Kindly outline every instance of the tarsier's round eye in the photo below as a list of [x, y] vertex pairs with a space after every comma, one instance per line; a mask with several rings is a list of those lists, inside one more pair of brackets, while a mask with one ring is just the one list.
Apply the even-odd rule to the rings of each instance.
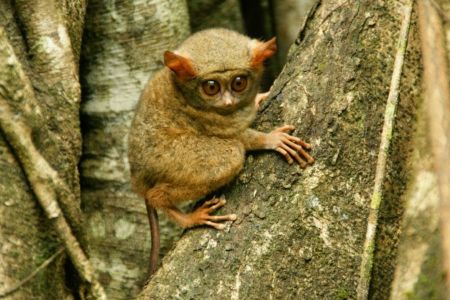
[[217, 81], [211, 80], [207, 80], [202, 83], [202, 87], [205, 93], [210, 96], [216, 95], [220, 90], [220, 85]]
[[231, 86], [233, 90], [237, 92], [241, 92], [246, 88], [247, 84], [247, 77], [245, 76], [236, 76], [233, 80]]

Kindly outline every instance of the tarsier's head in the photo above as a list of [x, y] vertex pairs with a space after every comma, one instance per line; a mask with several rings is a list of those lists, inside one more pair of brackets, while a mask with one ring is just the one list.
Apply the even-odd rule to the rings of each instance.
[[202, 109], [211, 110], [221, 113], [230, 113], [242, 107], [253, 103], [256, 94], [258, 90], [262, 74], [264, 61], [276, 52], [276, 43], [274, 38], [266, 42], [252, 39], [233, 31], [225, 29], [210, 29], [194, 34], [189, 38], [174, 52], [168, 51], [164, 52], [164, 64], [173, 72], [176, 83], [182, 91], [190, 105]]

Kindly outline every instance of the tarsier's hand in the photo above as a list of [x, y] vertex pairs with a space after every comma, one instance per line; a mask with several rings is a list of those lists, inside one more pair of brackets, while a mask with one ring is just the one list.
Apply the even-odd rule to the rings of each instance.
[[256, 109], [259, 109], [261, 102], [265, 100], [269, 94], [270, 93], [270, 89], [268, 92], [262, 93], [258, 93], [255, 98], [255, 105]]
[[296, 160], [303, 169], [309, 164], [314, 164], [314, 158], [307, 153], [304, 149], [311, 150], [311, 145], [294, 136], [287, 133], [292, 131], [296, 128], [291, 125], [285, 125], [270, 132], [266, 137], [266, 146], [270, 149], [272, 149], [282, 154], [286, 159], [289, 164], [291, 164]]

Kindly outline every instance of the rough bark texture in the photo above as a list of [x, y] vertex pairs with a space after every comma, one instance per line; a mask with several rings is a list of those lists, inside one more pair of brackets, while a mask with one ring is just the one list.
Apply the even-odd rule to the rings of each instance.
[[[446, 55], [447, 59], [446, 61], [448, 86], [450, 86], [450, 80], [449, 76], [450, 72], [450, 2], [443, 0], [439, 0], [433, 3], [441, 19], [442, 24], [445, 37], [445, 41]], [[445, 176], [447, 181], [441, 180], [441, 189], [446, 189], [446, 194], [447, 199], [445, 199], [446, 203], [446, 212], [441, 213], [441, 228], [445, 227], [442, 225], [443, 218], [446, 218], [446, 225], [448, 231], [450, 221], [450, 217], [448, 216], [450, 209], [449, 205], [450, 201], [449, 190], [450, 190], [449, 179], [449, 175]], [[446, 271], [445, 269], [447, 295], [450, 295], [450, 260], [448, 252], [445, 259], [446, 263]], [[447, 144], [447, 166], [441, 169], [449, 170], [450, 166], [450, 137], [448, 131], [446, 140]], [[450, 103], [447, 103], [447, 113], [444, 119], [448, 129], [450, 116], [450, 111], [448, 110]], [[446, 240], [446, 249], [450, 248], [450, 235], [447, 235]], [[441, 192], [441, 198], [444, 193]], [[434, 162], [439, 163], [438, 160]], [[443, 108], [442, 104], [440, 107]], [[441, 204], [441, 208], [443, 207]]]
[[[0, 26], [4, 26], [6, 36], [2, 36], [2, 50], [9, 44], [14, 50], [14, 55], [2, 51], [0, 61], [7, 64], [1, 67], [0, 84], [0, 94], [9, 103], [13, 112], [25, 120], [32, 131], [34, 143], [53, 168], [59, 171], [61, 176], [75, 195], [75, 203], [61, 203], [65, 211], [70, 213], [79, 211], [79, 186], [77, 166], [81, 150], [81, 144], [78, 115], [80, 98], [76, 57], [72, 52], [80, 47], [81, 36], [79, 32], [68, 36], [66, 24], [70, 24], [76, 28], [82, 27], [83, 17], [76, 18], [67, 14], [58, 1], [41, 1], [37, 4], [25, 1], [0, 1]], [[0, 276], [2, 280], [0, 284], [0, 292], [15, 284], [28, 275], [57, 250], [59, 242], [51, 224], [46, 218], [38, 204], [21, 168], [25, 162], [19, 161], [1, 135], [0, 142], [0, 231], [1, 249]], [[9, 296], [10, 299], [62, 299], [71, 292], [65, 288], [64, 260], [60, 259], [41, 272], [28, 283]], [[16, 63], [7, 63], [13, 56], [17, 57], [23, 71], [22, 75], [17, 77]], [[82, 16], [84, 1], [78, 1], [71, 5], [78, 9]], [[81, 220], [75, 220], [72, 225], [77, 226]]]
[[[419, 102], [420, 108], [417, 113], [418, 121], [415, 127], [413, 152], [408, 161], [411, 172], [408, 182], [408, 188], [402, 200], [405, 204], [405, 212], [402, 224], [402, 235], [399, 242], [396, 264], [395, 273], [390, 294], [390, 299], [446, 299], [445, 282], [443, 274], [439, 228], [439, 197], [436, 177], [433, 171], [426, 120], [426, 104], [423, 100]], [[383, 298], [388, 299], [387, 295], [383, 293]]]
[[[391, 140], [392, 144], [387, 165], [388, 166], [385, 181], [383, 187], [383, 200], [380, 207], [378, 222], [378, 230], [376, 238], [370, 294], [370, 299], [388, 299], [395, 268], [398, 253], [397, 249], [400, 234], [405, 201], [404, 194], [408, 185], [408, 179], [411, 175], [411, 165], [408, 159], [416, 144], [412, 139], [414, 133], [417, 114], [416, 109], [422, 102], [421, 88], [420, 47], [418, 33], [417, 15], [413, 12], [409, 34], [408, 43], [400, 84], [400, 94], [393, 134]], [[392, 14], [404, 15], [400, 5]], [[398, 29], [394, 37], [398, 38]]]
[[[424, 68], [420, 69], [424, 76], [424, 84], [426, 92], [418, 103], [419, 108], [415, 130], [412, 156], [407, 160], [411, 172], [408, 179], [408, 188], [403, 199], [405, 203], [405, 214], [401, 230], [402, 234], [399, 243], [394, 279], [390, 295], [392, 299], [448, 299], [449, 289], [445, 285], [445, 281], [448, 277], [448, 266], [444, 265], [446, 252], [442, 242], [450, 236], [444, 234], [439, 226], [439, 216], [445, 214], [439, 193], [439, 181], [445, 179], [445, 176], [439, 175], [436, 166], [436, 139], [444, 145], [447, 130], [441, 131], [435, 127], [431, 123], [449, 119], [445, 115], [445, 109], [440, 105], [444, 103], [445, 96], [441, 94], [434, 98], [439, 102], [433, 102], [433, 93], [442, 93], [443, 84], [442, 75], [442, 70], [450, 58], [450, 44], [447, 37], [447, 59], [443, 55], [439, 59], [436, 50], [443, 46], [442, 35], [435, 32], [442, 20], [449, 37], [450, 30], [450, 4], [445, 1], [420, 1], [417, 6], [417, 11], [421, 10], [422, 18], [420, 23], [423, 60]], [[442, 167], [448, 166], [448, 157], [450, 153], [447, 149], [446, 156], [438, 159], [437, 164]], [[385, 269], [389, 266], [379, 265], [379, 270]], [[438, 13], [434, 15], [430, 9], [435, 9]], [[445, 116], [441, 120], [438, 116]], [[430, 38], [435, 40], [430, 43]], [[427, 73], [426, 68], [430, 68]]]
[[[177, 247], [167, 255], [161, 268], [142, 292], [141, 299], [299, 299], [340, 299], [355, 298], [371, 193], [379, 141], [397, 41], [398, 32], [402, 18], [401, 1], [323, 1], [299, 35], [290, 52], [286, 66], [274, 85], [272, 93], [256, 123], [256, 127], [266, 131], [284, 123], [292, 123], [297, 127], [296, 134], [313, 144], [317, 164], [305, 170], [287, 164], [275, 154], [250, 155], [245, 168], [234, 185], [227, 190], [228, 205], [224, 211], [238, 213], [238, 220], [223, 232], [206, 229], [191, 230], [177, 243]], [[399, 173], [407, 156], [404, 145], [408, 145], [408, 127], [415, 115], [414, 104], [418, 96], [418, 73], [412, 72], [402, 77], [401, 99], [410, 99], [413, 104], [404, 103], [399, 109], [389, 167], [393, 182], [400, 176], [397, 186], [384, 189], [384, 198], [398, 198], [404, 189], [403, 174], [399, 175], [394, 171], [400, 161]], [[418, 59], [415, 53], [405, 59], [410, 68]], [[398, 233], [394, 232], [387, 237], [395, 241]]]
[[[86, 214], [87, 235], [89, 246], [89, 255], [101, 274], [100, 278], [107, 291], [109, 299], [127, 299], [138, 292], [147, 276], [148, 260], [150, 250], [149, 229], [144, 202], [130, 190], [127, 154], [127, 137], [135, 106], [142, 90], [150, 75], [162, 66], [163, 51], [173, 48], [189, 34], [189, 27], [186, 3], [180, 0], [162, 1], [100, 1], [94, 0], [89, 2], [82, 55], [82, 79], [84, 90], [82, 110], [83, 138], [83, 154], [81, 165], [83, 209]], [[162, 226], [163, 253], [167, 251], [171, 241], [180, 231], [172, 232], [168, 226]]]

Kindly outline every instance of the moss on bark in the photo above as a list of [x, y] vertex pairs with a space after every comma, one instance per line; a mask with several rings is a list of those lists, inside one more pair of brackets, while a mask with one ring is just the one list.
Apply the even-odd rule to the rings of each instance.
[[[296, 134], [313, 144], [313, 154], [317, 160], [314, 166], [304, 170], [288, 165], [276, 154], [251, 154], [237, 182], [227, 189], [228, 204], [224, 211], [238, 213], [238, 220], [223, 233], [208, 229], [198, 229], [189, 231], [163, 261], [163, 265], [142, 293], [140, 299], [259, 299], [263, 298], [286, 299], [332, 299], [355, 298], [360, 266], [360, 257], [365, 235], [379, 141], [397, 41], [397, 34], [402, 17], [397, 11], [398, 1], [322, 1], [292, 47], [285, 67], [273, 87], [270, 100], [265, 103], [255, 126], [265, 132], [285, 123], [297, 126]], [[402, 78], [402, 86], [417, 86], [416, 73]], [[402, 89], [401, 98], [418, 97], [413, 89]], [[409, 124], [410, 114], [400, 114], [400, 123]], [[401, 136], [408, 132], [399, 130]]]

